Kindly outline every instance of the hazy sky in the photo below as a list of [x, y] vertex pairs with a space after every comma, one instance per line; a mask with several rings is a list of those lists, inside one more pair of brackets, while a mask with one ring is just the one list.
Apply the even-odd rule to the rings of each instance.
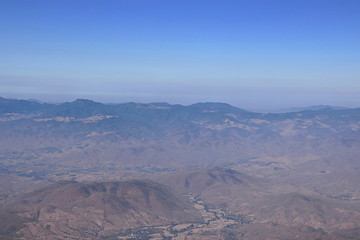
[[33, 98], [49, 101], [69, 101], [78, 98], [88, 98], [103, 102], [145, 102], [164, 101], [172, 103], [188, 104], [201, 101], [215, 101], [226, 102], [240, 107], [261, 109], [326, 104], [360, 107], [360, 0], [143, 0], [0, 0], [0, 97]]

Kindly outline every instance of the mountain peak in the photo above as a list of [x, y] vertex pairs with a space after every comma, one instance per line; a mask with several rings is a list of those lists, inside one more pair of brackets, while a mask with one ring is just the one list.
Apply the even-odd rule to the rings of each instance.
[[84, 99], [77, 99], [74, 101], [69, 103], [74, 104], [101, 104], [101, 103], [93, 101], [94, 100]]
[[212, 109], [218, 109], [233, 108], [237, 108], [231, 105], [226, 103], [216, 102], [199, 102], [201, 103], [196, 103], [188, 106], [191, 107], [197, 108]]

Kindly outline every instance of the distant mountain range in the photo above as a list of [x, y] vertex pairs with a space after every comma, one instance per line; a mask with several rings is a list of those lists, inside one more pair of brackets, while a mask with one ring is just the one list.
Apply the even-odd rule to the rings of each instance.
[[[228, 165], [235, 164], [264, 156], [280, 157], [284, 155], [291, 157], [309, 155], [352, 154], [359, 145], [360, 108], [338, 110], [327, 108], [299, 112], [266, 114], [247, 111], [224, 103], [199, 103], [187, 106], [158, 103], [145, 104], [139, 103], [128, 103], [109, 105], [82, 99], [60, 104], [43, 104], [31, 101], [0, 98], [0, 142], [7, 147], [2, 154], [7, 159], [27, 157], [41, 162], [50, 160], [54, 164], [68, 168], [68, 164], [73, 167], [83, 166], [108, 168], [110, 161], [118, 167], [125, 165], [134, 167], [143, 166], [170, 168], [175, 167], [190, 167]], [[284, 168], [282, 164], [273, 163], [271, 167]], [[10, 171], [10, 165], [6, 164], [2, 166]], [[100, 160], [106, 158], [108, 164]]]
[[290, 108], [280, 109], [272, 111], [274, 113], [279, 113], [294, 112], [298, 112], [312, 110], [314, 111], [324, 109], [342, 110], [349, 109], [349, 108], [339, 106], [323, 105], [316, 105], [314, 106], [304, 107]]
[[[0, 97], [0, 103], [2, 107], [9, 106], [13, 107], [12, 111], [18, 112], [27, 111], [39, 110], [41, 109], [45, 111], [56, 106], [63, 105], [75, 104], [81, 102], [89, 104], [93, 103], [100, 104], [104, 106], [118, 106], [130, 104], [131, 103], [101, 103], [86, 99], [78, 99], [72, 102], [58, 103], [48, 103], [35, 99], [22, 100], [14, 99], [9, 99]], [[315, 111], [324, 109], [341, 110], [350, 109], [348, 108], [339, 106], [323, 105], [313, 105], [315, 106], [303, 107], [298, 107], [288, 108], [273, 110], [259, 111], [261, 112], [274, 113], [285, 113], [306, 111], [311, 110]], [[153, 102], [155, 103], [141, 104], [146, 105], [162, 107], [168, 107], [173, 105], [165, 102]], [[232, 106], [224, 103], [209, 102], [204, 104], [211, 104], [213, 106], [219, 105], [217, 106], [225, 105]], [[198, 103], [189, 106], [195, 106], [199, 104], [203, 104], [205, 103]], [[182, 106], [178, 104], [174, 106]], [[249, 111], [252, 112], [258, 112], [256, 111]], [[140, 104], [138, 103], [132, 103], [135, 104]]]

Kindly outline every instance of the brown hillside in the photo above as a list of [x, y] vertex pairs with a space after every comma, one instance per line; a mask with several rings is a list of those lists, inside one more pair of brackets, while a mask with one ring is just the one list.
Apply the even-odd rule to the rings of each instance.
[[164, 176], [156, 178], [157, 181], [169, 186], [177, 191], [185, 193], [193, 193], [199, 195], [209, 204], [213, 206], [230, 206], [232, 201], [241, 199], [241, 201], [247, 201], [265, 193], [270, 186], [266, 181], [260, 178], [254, 177], [229, 169], [217, 167], [215, 168], [186, 170], [164, 175]]
[[331, 231], [339, 229], [349, 229], [359, 227], [360, 219], [360, 209], [357, 203], [337, 200], [314, 195], [309, 195], [297, 193], [285, 193], [266, 197], [260, 202], [249, 207], [255, 217], [255, 222], [264, 223], [271, 223], [289, 226], [309, 226], [313, 228]]
[[46, 236], [50, 240], [53, 235], [72, 238], [79, 237], [83, 239], [95, 239], [101, 236], [113, 233], [115, 231], [119, 231], [140, 226], [144, 226], [186, 222], [196, 222], [202, 220], [196, 209], [174, 194], [164, 186], [150, 181], [139, 181], [117, 182], [95, 183], [85, 184], [72, 181], [58, 183], [30, 193], [15, 201], [7, 211], [12, 210], [16, 215], [28, 220], [27, 226], [20, 231], [26, 239], [36, 239], [41, 236]]

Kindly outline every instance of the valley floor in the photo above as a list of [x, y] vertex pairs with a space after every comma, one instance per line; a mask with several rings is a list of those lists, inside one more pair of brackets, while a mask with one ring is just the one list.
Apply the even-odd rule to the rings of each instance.
[[[239, 224], [245, 224], [250, 223], [244, 218], [235, 217], [222, 209], [210, 209], [200, 197], [193, 194], [188, 195], [193, 205], [201, 214], [204, 220], [202, 223], [190, 223], [156, 226], [152, 226], [130, 229], [123, 233], [103, 238], [107, 240], [113, 239], [130, 240], [136, 239], [157, 240], [171, 239], [173, 240], [208, 239], [225, 239], [220, 232], [222, 232], [226, 229], [230, 229]], [[213, 235], [214, 231], [218, 234]]]

